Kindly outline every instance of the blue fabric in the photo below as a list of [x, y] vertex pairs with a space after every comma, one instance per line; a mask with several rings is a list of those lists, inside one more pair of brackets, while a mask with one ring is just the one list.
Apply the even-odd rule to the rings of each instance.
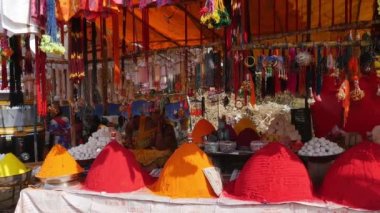
[[[178, 111], [181, 107], [181, 102], [177, 102], [175, 103], [170, 103], [165, 106], [165, 116], [170, 119], [172, 120], [176, 120], [179, 118], [175, 117], [176, 112], [178, 112]], [[187, 110], [189, 109], [185, 110], [185, 115], [187, 118], [190, 114], [189, 110]]]

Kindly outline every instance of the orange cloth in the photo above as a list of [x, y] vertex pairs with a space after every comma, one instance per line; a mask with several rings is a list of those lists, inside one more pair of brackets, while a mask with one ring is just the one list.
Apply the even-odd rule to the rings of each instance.
[[203, 168], [213, 167], [212, 163], [204, 152], [194, 143], [185, 143], [175, 151], [173, 155], [169, 158], [164, 167], [159, 178], [156, 183], [149, 187], [153, 192], [157, 194], [174, 198], [211, 198], [216, 197], [211, 186], [208, 181], [203, 172]]
[[349, 80], [357, 80], [360, 76], [359, 69], [359, 65], [358, 58], [356, 57], [351, 57], [348, 63], [348, 67], [350, 76], [351, 79]]
[[203, 137], [217, 130], [215, 128], [208, 120], [202, 119], [196, 123], [192, 132], [192, 139], [194, 143], [199, 143], [203, 142]]
[[43, 163], [39, 172], [35, 177], [42, 178], [61, 177], [80, 173], [84, 171], [78, 164], [74, 158], [70, 155], [64, 147], [58, 144], [51, 149]]
[[345, 94], [345, 98], [342, 103], [343, 108], [344, 112], [343, 119], [343, 125], [344, 127], [347, 121], [350, 105], [350, 84], [348, 80], [344, 80], [343, 84], [345, 84], [344, 88], [345, 88], [344, 90]]
[[63, 21], [66, 22], [80, 10], [81, 2], [80, 0], [56, 0], [56, 14], [57, 20]]

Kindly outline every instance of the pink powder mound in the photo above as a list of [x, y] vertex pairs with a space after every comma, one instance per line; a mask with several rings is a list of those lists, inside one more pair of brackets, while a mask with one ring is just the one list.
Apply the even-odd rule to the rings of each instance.
[[260, 136], [258, 135], [256, 131], [250, 128], [245, 128], [244, 130], [240, 132], [240, 133], [237, 137], [237, 144], [240, 148], [240, 146], [250, 147], [250, 145], [251, 141], [258, 140], [260, 140]]
[[115, 141], [111, 141], [100, 153], [93, 163], [89, 171], [84, 184], [87, 189], [98, 191], [103, 191], [111, 193], [128, 192], [134, 191], [153, 183], [153, 179], [144, 171], [141, 169], [132, 152], [131, 152]]
[[372, 210], [380, 210], [380, 145], [372, 142], [362, 142], [350, 149], [340, 156], [330, 168], [324, 180], [321, 190], [321, 197], [326, 200], [354, 208], [358, 208]]
[[235, 198], [245, 200], [251, 200], [266, 203], [273, 203], [293, 201], [312, 201], [316, 200], [313, 194], [313, 187], [308, 173], [305, 167], [297, 155], [283, 145], [277, 142], [273, 142], [268, 144], [251, 157], [244, 166], [235, 182], [230, 185], [230, 194]]

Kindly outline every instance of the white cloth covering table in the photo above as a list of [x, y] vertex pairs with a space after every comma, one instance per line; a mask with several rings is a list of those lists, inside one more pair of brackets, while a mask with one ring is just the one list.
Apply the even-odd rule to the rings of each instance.
[[180, 213], [213, 213], [229, 213], [233, 212], [237, 213], [254, 212], [277, 213], [298, 212], [302, 213], [311, 212], [356, 212], [355, 210], [344, 208], [334, 204], [320, 203], [298, 203], [264, 204], [236, 200], [221, 196], [219, 199], [173, 199], [166, 197], [154, 195], [149, 190], [145, 189], [130, 193], [111, 194], [107, 193], [100, 193], [71, 187], [64, 189], [53, 189], [55, 190], [43, 189], [27, 188], [21, 191], [20, 197], [15, 212], [17, 213], [66, 212], [64, 213], [75, 212], [114, 213], [123, 212], [146, 213], [144, 212], [165, 213], [171, 212]]

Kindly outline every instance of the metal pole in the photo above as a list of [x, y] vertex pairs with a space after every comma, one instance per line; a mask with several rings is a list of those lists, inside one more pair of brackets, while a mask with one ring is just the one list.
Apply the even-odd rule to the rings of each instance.
[[[38, 117], [37, 112], [37, 100], [36, 96], [37, 92], [37, 87], [34, 87], [34, 107], [34, 125], [33, 129], [34, 143], [34, 162], [38, 162], [38, 150], [37, 143], [38, 145], [37, 128]], [[35, 43], [36, 51], [39, 51], [37, 47], [39, 46], [38, 42], [38, 38], [36, 34]], [[37, 79], [38, 72], [36, 70], [35, 73], [35, 79]]]

